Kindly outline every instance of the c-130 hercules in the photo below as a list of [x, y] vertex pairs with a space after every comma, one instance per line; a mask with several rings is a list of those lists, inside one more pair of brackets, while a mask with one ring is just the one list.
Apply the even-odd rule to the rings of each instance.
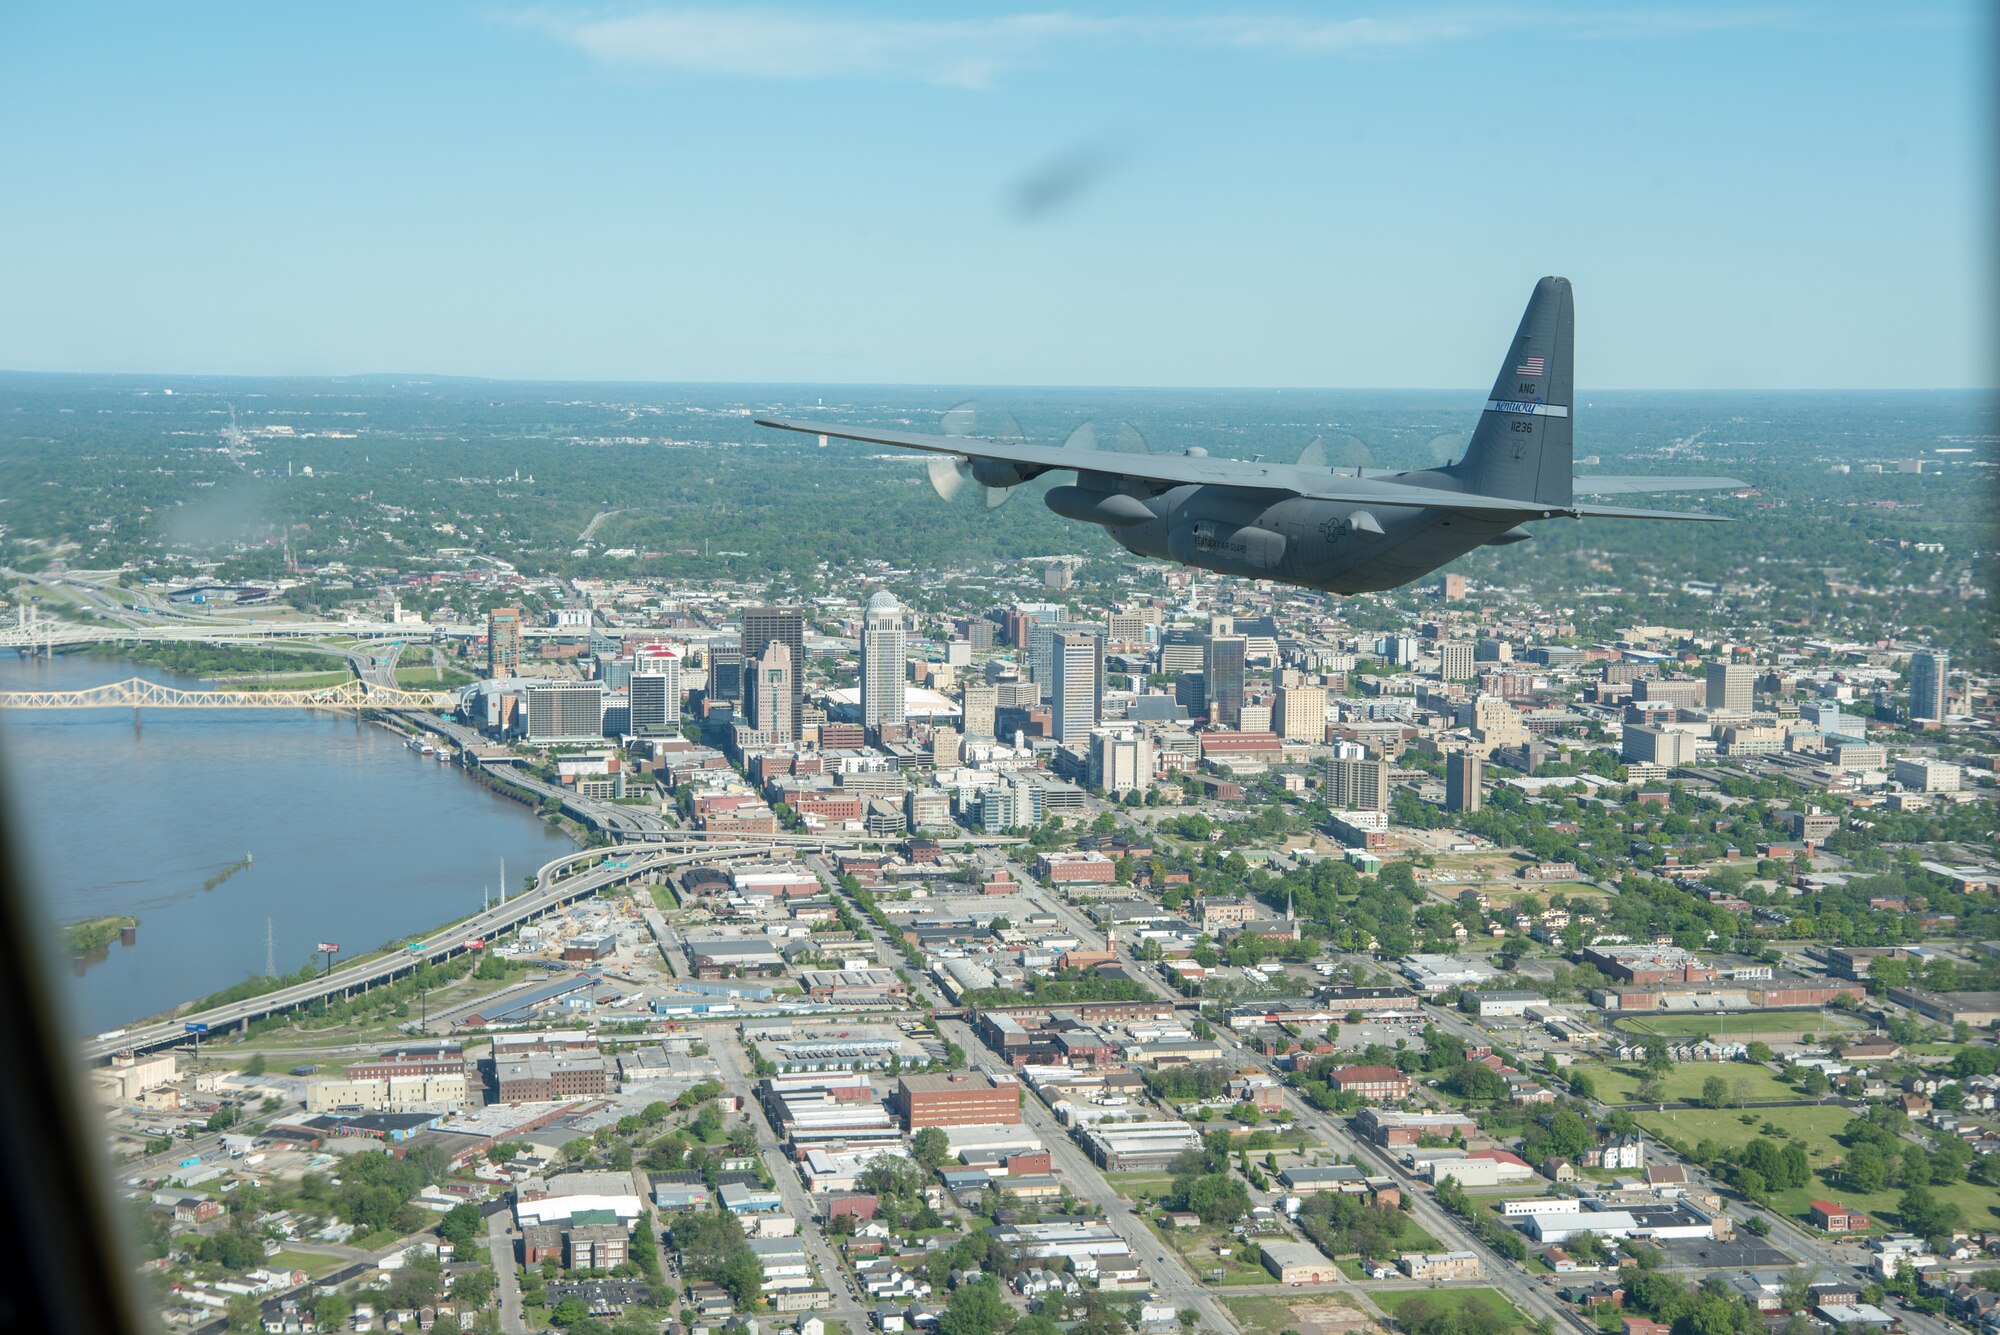
[[1332, 469], [1210, 457], [1197, 447], [1178, 454], [1149, 455], [863, 429], [824, 423], [756, 419], [761, 426], [929, 452], [932, 484], [945, 496], [966, 476], [991, 490], [1015, 487], [1053, 470], [1073, 470], [1076, 482], [1049, 488], [1044, 503], [1059, 515], [1102, 526], [1128, 551], [1203, 569], [1341, 594], [1386, 590], [1412, 582], [1477, 547], [1512, 544], [1531, 538], [1526, 523], [1562, 517], [1720, 522], [1723, 516], [1579, 504], [1575, 496], [1738, 488], [1747, 484], [1728, 477], [1573, 476], [1573, 299], [1568, 279], [1547, 276], [1537, 283], [1463, 459], [1444, 467], [1413, 471]]

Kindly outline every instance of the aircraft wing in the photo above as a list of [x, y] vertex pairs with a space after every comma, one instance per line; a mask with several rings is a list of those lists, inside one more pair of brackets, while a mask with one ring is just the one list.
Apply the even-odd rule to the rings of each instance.
[[1741, 489], [1750, 485], [1736, 478], [1721, 476], [1586, 475], [1574, 479], [1574, 495], [1611, 495], [1706, 490]]
[[1597, 505], [1575, 504], [1566, 512], [1578, 518], [1604, 518], [1678, 521], [1685, 522], [1734, 522], [1728, 516], [1697, 512], [1679, 512]]
[[1037, 468], [1100, 474], [1160, 484], [1161, 489], [1183, 485], [1209, 485], [1268, 491], [1351, 504], [1417, 508], [1437, 508], [1476, 513], [1538, 518], [1564, 512], [1561, 507], [1404, 483], [1378, 477], [1350, 477], [1293, 465], [1184, 454], [1143, 454], [998, 442], [969, 437], [943, 436], [857, 428], [834, 424], [757, 418], [758, 425], [809, 434], [977, 459], [988, 459]]

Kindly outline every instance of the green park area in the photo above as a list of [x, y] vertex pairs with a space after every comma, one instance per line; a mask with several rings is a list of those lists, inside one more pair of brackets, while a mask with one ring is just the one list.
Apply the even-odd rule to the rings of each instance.
[[1493, 1331], [1524, 1330], [1529, 1324], [1523, 1313], [1496, 1289], [1480, 1286], [1372, 1291], [1371, 1299], [1399, 1325], [1407, 1328], [1422, 1313], [1461, 1312], [1483, 1316]]
[[[1771, 1193], [1767, 1202], [1779, 1212], [1803, 1221], [1809, 1201], [1825, 1198], [1870, 1215], [1881, 1232], [1898, 1221], [1899, 1186], [1861, 1193], [1832, 1180], [1847, 1151], [1835, 1138], [1854, 1120], [1851, 1110], [1838, 1106], [1802, 1106], [1798, 1107], [1733, 1110], [1686, 1109], [1637, 1113], [1634, 1118], [1649, 1135], [1688, 1151], [1705, 1140], [1725, 1149], [1735, 1149], [1762, 1135], [1782, 1146], [1795, 1141], [1806, 1148], [1811, 1176], [1804, 1186]], [[2000, 1226], [2000, 1188], [1968, 1181], [1932, 1184], [1928, 1191], [1938, 1203], [1958, 1206], [1964, 1225], [1983, 1230]]]
[[[1706, 1082], [1713, 1077], [1722, 1079], [1733, 1102], [1742, 1103], [1799, 1099], [1805, 1096], [1767, 1067], [1745, 1062], [1687, 1063], [1674, 1066], [1661, 1076], [1664, 1101], [1694, 1101], [1703, 1097]], [[1646, 1075], [1637, 1063], [1589, 1063], [1573, 1066], [1568, 1070], [1588, 1074], [1595, 1098], [1608, 1104], [1626, 1104], [1638, 1101], [1638, 1089]]]

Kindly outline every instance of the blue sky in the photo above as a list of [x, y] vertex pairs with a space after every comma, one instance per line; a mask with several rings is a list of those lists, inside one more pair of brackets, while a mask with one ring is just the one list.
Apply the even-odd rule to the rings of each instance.
[[1708, 6], [1295, 5], [636, 7], [351, 3], [336, 6], [13, 4], [0, 14], [0, 368], [174, 373], [422, 372], [577, 379], [1384, 387], [1485, 385], [1536, 276], [1564, 272], [1577, 283], [1580, 385], [1610, 388], [1977, 386], [1993, 384], [1989, 29], [1975, 4]]

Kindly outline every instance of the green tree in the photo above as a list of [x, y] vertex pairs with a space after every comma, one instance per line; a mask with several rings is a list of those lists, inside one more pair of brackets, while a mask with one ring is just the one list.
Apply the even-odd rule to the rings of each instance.
[[925, 1127], [914, 1133], [911, 1139], [912, 1156], [928, 1170], [936, 1171], [947, 1161], [950, 1151], [949, 1136], [943, 1129], [935, 1127]]
[[484, 1267], [459, 1273], [453, 1282], [451, 1291], [454, 1299], [461, 1309], [475, 1311], [485, 1308], [492, 1298], [496, 1287], [496, 1277], [493, 1271]]
[[941, 1335], [995, 1335], [1006, 1328], [1012, 1313], [1000, 1291], [997, 1280], [989, 1277], [973, 1283], [962, 1285], [953, 1292], [938, 1322]]
[[452, 1244], [461, 1255], [481, 1232], [483, 1220], [477, 1207], [469, 1203], [461, 1202], [450, 1209], [443, 1217], [438, 1226], [439, 1235]]
[[266, 1056], [261, 1052], [252, 1056], [245, 1064], [242, 1069], [244, 1076], [255, 1077], [265, 1075], [267, 1068]]

